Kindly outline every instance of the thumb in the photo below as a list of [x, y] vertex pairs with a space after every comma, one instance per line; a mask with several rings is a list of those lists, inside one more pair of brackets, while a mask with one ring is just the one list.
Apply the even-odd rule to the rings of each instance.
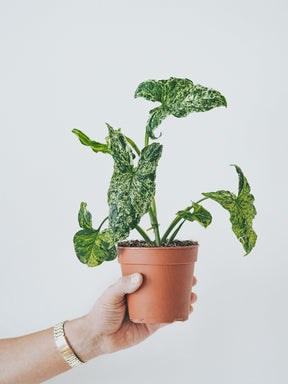
[[139, 273], [134, 273], [134, 274], [126, 276], [124, 276], [121, 278], [113, 285], [108, 288], [105, 294], [105, 301], [109, 302], [111, 304], [117, 304], [122, 301], [125, 295], [131, 293], [135, 292], [142, 284], [143, 282], [143, 276]]

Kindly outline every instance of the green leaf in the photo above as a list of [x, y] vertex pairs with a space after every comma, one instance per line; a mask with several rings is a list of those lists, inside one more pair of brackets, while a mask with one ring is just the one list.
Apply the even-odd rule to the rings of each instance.
[[143, 82], [138, 86], [134, 96], [135, 98], [139, 97], [143, 97], [147, 99], [148, 100], [162, 102], [163, 95], [165, 94], [165, 85], [167, 81], [168, 80], [158, 80], [160, 81], [153, 80], [150, 80]]
[[115, 259], [117, 255], [115, 245], [113, 238], [113, 234], [110, 229], [106, 229], [101, 232], [92, 228], [92, 216], [90, 212], [86, 210], [87, 203], [82, 202], [80, 208], [78, 215], [79, 224], [83, 229], [79, 231], [75, 234], [73, 239], [75, 251], [78, 258], [82, 263], [86, 264], [90, 267], [93, 267], [99, 265], [104, 261], [109, 261]]
[[140, 155], [140, 151], [139, 149], [133, 140], [126, 136], [125, 137], [126, 139], [130, 145], [137, 154], [139, 157]]
[[179, 118], [181, 117], [185, 117], [192, 112], [204, 112], [216, 107], [223, 106], [227, 107], [227, 103], [225, 98], [220, 92], [200, 85], [194, 85], [192, 81], [188, 79], [183, 79], [171, 77], [169, 80], [149, 80], [140, 84], [136, 90], [134, 97], [143, 97], [148, 100], [161, 102], [163, 104], [150, 111], [146, 131], [150, 138], [155, 139], [154, 131], [168, 115], [172, 115]]
[[109, 134], [111, 149], [111, 153], [114, 160], [114, 167], [120, 170], [124, 173], [132, 171], [134, 167], [133, 164], [133, 154], [125, 136], [118, 130], [114, 130], [107, 122], [106, 124], [109, 130]]
[[114, 170], [108, 192], [109, 216], [109, 226], [114, 234], [114, 241], [116, 242], [126, 238], [131, 230], [136, 227], [140, 221], [141, 217], [148, 212], [155, 194], [155, 188], [156, 168], [162, 152], [162, 144], [154, 143], [144, 148], [141, 152], [137, 167], [133, 166], [131, 150], [124, 135], [108, 125], [111, 144], [111, 150], [114, 161]]
[[104, 259], [105, 261], [109, 261], [113, 260], [117, 257], [117, 253], [114, 240], [114, 235], [111, 229], [107, 228], [100, 232], [99, 236], [96, 242], [96, 245], [99, 244], [99, 248], [104, 252]]
[[[212, 221], [212, 217], [209, 211], [206, 210], [203, 206], [196, 203], [192, 202], [192, 206], [188, 207], [184, 210], [177, 212], [177, 216], [185, 220], [191, 221], [192, 222], [196, 220], [197, 221], [204, 227], [206, 228]], [[188, 212], [193, 208], [194, 208], [193, 212]]]
[[92, 216], [90, 212], [86, 209], [87, 203], [83, 202], [81, 202], [80, 209], [78, 214], [78, 218], [79, 226], [84, 229], [92, 229]]
[[72, 131], [78, 138], [82, 144], [86, 146], [90, 146], [93, 151], [97, 153], [98, 152], [106, 153], [111, 154], [109, 142], [110, 141], [106, 140], [106, 144], [90, 140], [88, 136], [86, 135], [81, 131], [77, 129], [73, 129]]
[[[94, 260], [98, 258], [95, 254], [95, 242], [99, 234], [99, 232], [93, 229], [84, 229], [79, 231], [75, 234], [73, 239], [75, 251], [77, 256], [80, 261], [81, 262], [87, 265], [90, 259]], [[98, 265], [101, 264], [100, 260], [98, 264]]]
[[82, 263], [86, 264], [90, 267], [94, 267], [99, 265], [103, 263], [103, 261], [110, 261], [115, 259], [117, 255], [116, 250], [111, 234], [111, 232], [107, 229], [101, 232], [99, 232], [93, 229], [83, 229], [76, 233], [73, 239], [75, 251], [78, 258]]
[[256, 244], [257, 236], [252, 227], [252, 222], [257, 212], [255, 206], [253, 205], [254, 197], [250, 192], [250, 187], [247, 180], [239, 166], [233, 164], [238, 174], [239, 181], [238, 192], [238, 196], [229, 191], [222, 190], [215, 192], [203, 193], [203, 195], [217, 202], [230, 213], [230, 220], [232, 224], [232, 229], [236, 236], [238, 238], [246, 252], [245, 256], [249, 254]]

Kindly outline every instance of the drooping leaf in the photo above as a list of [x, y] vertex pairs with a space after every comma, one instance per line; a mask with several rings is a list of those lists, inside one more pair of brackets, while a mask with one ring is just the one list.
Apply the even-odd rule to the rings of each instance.
[[98, 152], [106, 153], [111, 154], [109, 142], [106, 139], [106, 144], [105, 144], [91, 140], [90, 140], [88, 136], [78, 129], [73, 129], [72, 132], [77, 136], [79, 140], [83, 145], [91, 147], [92, 150], [97, 153]]
[[[194, 221], [198, 221], [202, 226], [206, 228], [211, 223], [212, 219], [210, 212], [206, 210], [203, 206], [198, 204], [199, 203], [192, 202], [192, 206], [188, 207], [184, 210], [180, 211], [177, 212], [177, 216], [178, 216], [183, 219], [186, 220], [193, 222]], [[193, 212], [188, 212], [193, 208], [194, 208]]]
[[136, 90], [134, 97], [143, 97], [148, 100], [161, 102], [163, 104], [150, 111], [146, 131], [150, 138], [155, 139], [154, 131], [167, 116], [172, 115], [176, 117], [184, 117], [193, 112], [203, 112], [219, 106], [228, 106], [225, 98], [220, 92], [200, 85], [194, 85], [192, 81], [188, 79], [183, 79], [171, 77], [169, 80], [149, 80], [141, 83]]
[[82, 263], [86, 264], [90, 267], [93, 267], [99, 265], [104, 261], [109, 261], [115, 259], [117, 255], [114, 241], [113, 240], [113, 234], [110, 229], [106, 229], [101, 232], [92, 228], [92, 216], [90, 212], [86, 210], [87, 203], [82, 202], [80, 208], [78, 216], [79, 224], [83, 229], [79, 231], [75, 234], [73, 239], [75, 251], [78, 258]]
[[233, 165], [237, 171], [239, 180], [238, 192], [238, 196], [229, 191], [222, 190], [215, 192], [203, 193], [203, 195], [217, 202], [230, 213], [230, 220], [232, 224], [232, 229], [236, 236], [238, 238], [246, 252], [245, 256], [249, 254], [256, 244], [257, 236], [252, 227], [252, 222], [257, 212], [255, 206], [253, 205], [254, 197], [250, 192], [250, 187], [247, 180], [242, 171], [237, 165]]
[[108, 192], [109, 216], [109, 226], [113, 232], [115, 242], [119, 241], [126, 238], [131, 230], [139, 223], [142, 216], [148, 212], [155, 194], [155, 188], [156, 168], [162, 152], [162, 144], [154, 143], [144, 148], [141, 152], [137, 167], [133, 166], [131, 150], [124, 135], [108, 125], [111, 144], [111, 150], [114, 161], [114, 170]]

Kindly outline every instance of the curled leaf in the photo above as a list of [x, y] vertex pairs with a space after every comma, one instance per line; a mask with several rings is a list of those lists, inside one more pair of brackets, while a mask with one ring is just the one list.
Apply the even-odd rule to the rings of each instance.
[[245, 256], [249, 254], [256, 244], [257, 236], [252, 227], [252, 222], [257, 212], [255, 206], [253, 205], [255, 198], [250, 192], [250, 187], [247, 180], [242, 171], [237, 165], [233, 165], [237, 171], [239, 180], [238, 192], [238, 196], [229, 191], [222, 190], [216, 191], [218, 192], [203, 193], [203, 195], [217, 202], [230, 213], [230, 220], [232, 224], [232, 229], [236, 236], [238, 238], [246, 252]]
[[106, 153], [111, 154], [109, 143], [106, 139], [106, 144], [105, 144], [91, 140], [90, 140], [88, 136], [78, 129], [73, 129], [72, 132], [77, 136], [79, 140], [83, 145], [91, 147], [92, 150], [97, 153], [98, 152]]
[[219, 106], [228, 106], [225, 97], [218, 91], [199, 85], [200, 84], [194, 85], [191, 80], [171, 77], [169, 80], [149, 80], [141, 83], [137, 88], [135, 92], [135, 98], [139, 97], [143, 97], [148, 100], [161, 102], [163, 104], [150, 111], [146, 129], [146, 131], [150, 138], [155, 139], [154, 131], [168, 115], [172, 115], [176, 117], [184, 117], [193, 112], [203, 112]]
[[[186, 220], [193, 222], [194, 221], [198, 221], [202, 226], [206, 228], [211, 223], [212, 219], [210, 212], [206, 210], [203, 206], [198, 204], [199, 203], [192, 202], [192, 206], [188, 207], [184, 210], [180, 211], [177, 212], [177, 216], [178, 216], [183, 219]], [[189, 211], [193, 208], [194, 208], [193, 212]]]

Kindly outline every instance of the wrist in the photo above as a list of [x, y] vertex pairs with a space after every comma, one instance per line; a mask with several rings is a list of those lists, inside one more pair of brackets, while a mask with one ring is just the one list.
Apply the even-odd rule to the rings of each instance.
[[74, 352], [81, 361], [86, 362], [102, 354], [103, 354], [101, 347], [101, 339], [100, 335], [93, 334], [93, 328], [90, 324], [90, 319], [87, 315], [80, 318], [74, 319], [70, 321], [66, 321], [64, 327], [66, 336]]

